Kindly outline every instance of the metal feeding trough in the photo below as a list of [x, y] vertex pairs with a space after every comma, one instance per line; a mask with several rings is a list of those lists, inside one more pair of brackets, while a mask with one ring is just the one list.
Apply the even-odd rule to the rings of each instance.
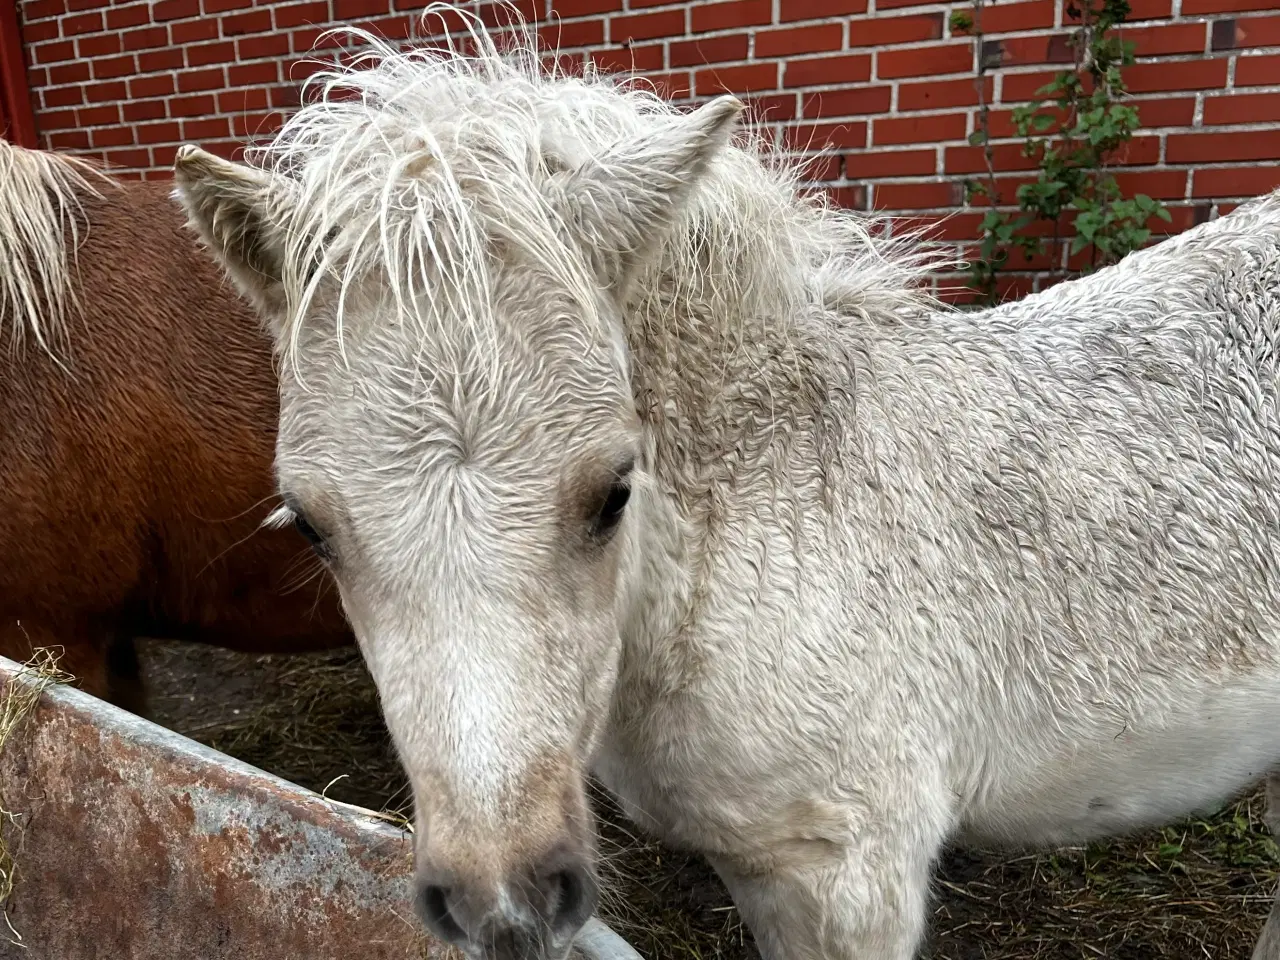
[[[0, 926], [1, 960], [348, 960], [455, 960], [460, 955], [422, 933], [409, 908], [410, 834], [358, 808], [339, 804], [61, 684], [45, 687], [32, 713], [12, 732], [0, 753], [0, 805], [5, 811], [3, 836], [16, 867], [16, 882]], [[603, 923], [594, 919], [577, 939], [579, 960], [641, 960], [638, 954]], [[33, 681], [21, 665], [0, 656], [0, 701], [31, 690]]]

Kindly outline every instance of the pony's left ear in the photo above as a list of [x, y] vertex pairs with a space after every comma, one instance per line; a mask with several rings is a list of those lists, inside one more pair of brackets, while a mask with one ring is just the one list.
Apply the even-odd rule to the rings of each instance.
[[678, 217], [692, 189], [704, 175], [709, 164], [728, 141], [744, 105], [732, 96], [717, 98], [659, 130], [626, 141], [571, 172], [555, 179], [552, 202], [565, 220], [603, 286], [622, 297], [640, 265], [655, 252]]
[[239, 289], [273, 325], [281, 321], [286, 307], [283, 278], [286, 232], [282, 215], [292, 193], [280, 177], [248, 166], [224, 160], [192, 145], [180, 147], [174, 165], [177, 197], [192, 224]]

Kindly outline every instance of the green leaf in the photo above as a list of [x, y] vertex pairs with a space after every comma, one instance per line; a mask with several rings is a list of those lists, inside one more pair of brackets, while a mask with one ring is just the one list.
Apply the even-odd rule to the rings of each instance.
[[970, 134], [968, 138], [969, 145], [974, 146], [981, 146], [986, 144], [988, 139], [985, 130], [979, 129]]

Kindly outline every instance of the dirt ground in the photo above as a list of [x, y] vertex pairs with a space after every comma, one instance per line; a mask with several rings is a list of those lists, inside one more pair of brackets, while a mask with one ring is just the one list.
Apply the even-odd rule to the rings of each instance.
[[[1108, 844], [1012, 855], [986, 851], [949, 851], [941, 863], [936, 885], [926, 960], [1078, 960], [1082, 958], [1247, 960], [1266, 916], [1280, 868], [1280, 853], [1260, 822], [1263, 801], [1255, 793], [1210, 816]], [[376, 692], [355, 651], [304, 657], [252, 657], [183, 644], [149, 641], [141, 649], [156, 720], [192, 738], [331, 797], [377, 810], [406, 811], [408, 793], [379, 715]], [[702, 860], [636, 836], [601, 793], [598, 799], [608, 891], [602, 914], [650, 960], [754, 960], [759, 956], [719, 880]]]

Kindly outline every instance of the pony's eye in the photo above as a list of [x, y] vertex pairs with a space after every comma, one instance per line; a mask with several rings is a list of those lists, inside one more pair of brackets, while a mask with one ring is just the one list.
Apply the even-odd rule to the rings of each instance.
[[331, 550], [326, 540], [312, 525], [300, 511], [294, 511], [293, 524], [295, 528], [311, 545], [314, 551], [323, 559], [331, 559]]
[[605, 499], [594, 521], [593, 532], [598, 537], [607, 537], [615, 531], [622, 518], [623, 513], [629, 500], [631, 492], [629, 481], [625, 479], [618, 479], [611, 484]]

